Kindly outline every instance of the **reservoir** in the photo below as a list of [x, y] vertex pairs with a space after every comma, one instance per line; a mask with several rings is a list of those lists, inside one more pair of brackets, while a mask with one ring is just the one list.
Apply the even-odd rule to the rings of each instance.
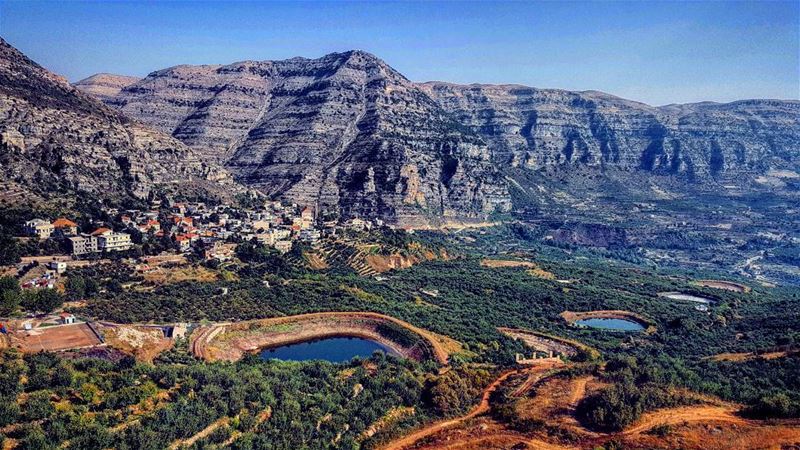
[[397, 356], [397, 353], [384, 345], [371, 340], [355, 337], [333, 337], [286, 345], [263, 350], [260, 355], [262, 359], [278, 359], [292, 361], [324, 360], [335, 363], [346, 362], [357, 356], [364, 358], [370, 357], [374, 351], [381, 351], [387, 354]]
[[588, 319], [583, 319], [575, 322], [576, 325], [581, 326], [600, 329], [622, 331], [640, 331], [644, 329], [642, 325], [633, 321], [615, 318], [592, 318]]

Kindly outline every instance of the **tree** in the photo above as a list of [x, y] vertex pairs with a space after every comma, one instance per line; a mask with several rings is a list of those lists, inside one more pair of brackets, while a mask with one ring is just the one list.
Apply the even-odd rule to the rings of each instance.
[[0, 228], [0, 265], [10, 265], [18, 263], [21, 261], [21, 250], [16, 239], [5, 231], [1, 225]]
[[21, 299], [21, 290], [16, 279], [6, 276], [4, 277], [0, 277], [0, 316], [9, 316], [16, 310], [20, 303]]
[[22, 297], [22, 304], [26, 309], [30, 311], [48, 313], [58, 308], [63, 305], [64, 300], [63, 296], [53, 289], [39, 289], [37, 290], [25, 292]]

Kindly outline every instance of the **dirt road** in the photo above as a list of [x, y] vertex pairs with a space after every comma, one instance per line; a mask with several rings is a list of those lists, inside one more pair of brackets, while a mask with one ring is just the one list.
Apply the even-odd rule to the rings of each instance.
[[486, 412], [489, 410], [489, 398], [498, 386], [510, 376], [519, 372], [515, 370], [511, 370], [503, 373], [488, 386], [484, 390], [479, 404], [475, 407], [466, 415], [456, 418], [435, 423], [392, 442], [383, 447], [382, 450], [400, 450], [413, 444], [423, 438], [431, 435], [448, 428], [452, 427]]
[[639, 421], [630, 428], [622, 433], [628, 435], [642, 433], [658, 425], [672, 425], [695, 422], [723, 422], [741, 425], [747, 425], [748, 421], [735, 415], [736, 408], [731, 406], [694, 406], [664, 409], [645, 414]]

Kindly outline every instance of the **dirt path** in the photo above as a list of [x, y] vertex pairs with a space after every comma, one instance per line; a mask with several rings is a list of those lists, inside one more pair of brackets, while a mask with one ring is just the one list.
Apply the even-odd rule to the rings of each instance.
[[576, 406], [579, 401], [585, 396], [586, 392], [587, 382], [593, 377], [583, 377], [576, 379], [572, 387], [572, 391], [569, 402], [570, 406]]
[[538, 382], [547, 376], [548, 372], [552, 369], [563, 365], [561, 361], [557, 359], [553, 360], [544, 360], [537, 364], [530, 366], [529, 375], [527, 379], [517, 388], [513, 394], [513, 396], [518, 397], [523, 395], [527, 392]]
[[692, 406], [688, 407], [672, 408], [660, 410], [645, 414], [639, 421], [630, 428], [622, 433], [628, 435], [642, 433], [658, 425], [672, 425], [681, 424], [685, 422], [725, 422], [740, 425], [746, 425], [750, 422], [735, 415], [736, 408], [729, 406]]
[[203, 438], [208, 436], [220, 427], [229, 423], [231, 419], [228, 417], [224, 417], [217, 420], [196, 434], [184, 440], [180, 439], [173, 442], [168, 448], [171, 450], [175, 450], [180, 447], [191, 447], [196, 442]]
[[513, 443], [523, 443], [531, 450], [563, 450], [572, 449], [575, 447], [566, 447], [549, 443], [538, 439], [532, 439], [522, 436], [510, 433], [497, 433], [481, 437], [479, 438], [469, 438], [451, 443], [447, 445], [434, 447], [438, 450], [452, 450], [489, 448], [493, 448], [502, 442]]
[[488, 386], [484, 389], [480, 403], [467, 414], [457, 418], [435, 423], [406, 436], [387, 444], [381, 450], [400, 450], [413, 444], [423, 438], [431, 435], [448, 428], [452, 427], [486, 412], [489, 410], [489, 398], [496, 388], [512, 374], [518, 373], [518, 371], [508, 371], [503, 373]]

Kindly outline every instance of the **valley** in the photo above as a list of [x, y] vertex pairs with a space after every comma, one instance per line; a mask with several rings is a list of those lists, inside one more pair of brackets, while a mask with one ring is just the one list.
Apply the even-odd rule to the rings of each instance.
[[374, 55], [360, 49], [306, 58], [167, 67], [138, 78], [101, 73], [72, 84], [0, 41], [0, 449], [402, 449], [795, 448], [800, 444], [800, 108], [798, 100], [756, 100], [652, 106], [603, 93], [502, 85], [414, 82]]

